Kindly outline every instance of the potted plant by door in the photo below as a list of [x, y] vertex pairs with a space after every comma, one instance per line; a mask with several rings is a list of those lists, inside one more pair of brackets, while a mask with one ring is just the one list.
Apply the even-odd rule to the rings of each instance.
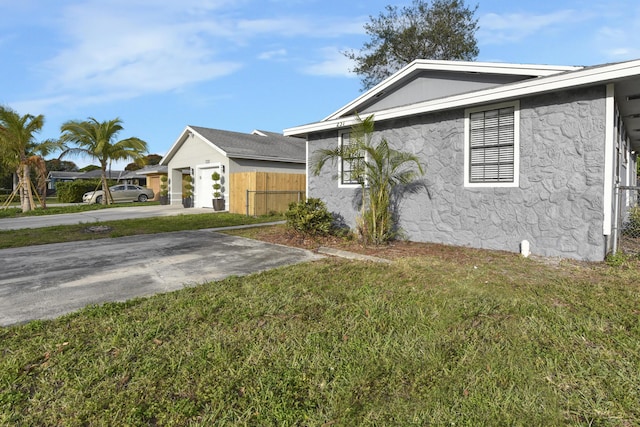
[[222, 196], [221, 189], [222, 191], [222, 186], [220, 182], [221, 180], [221, 176], [218, 172], [214, 172], [211, 176], [213, 182], [213, 200], [212, 200], [214, 211], [220, 211], [224, 210], [225, 206], [225, 202]]
[[183, 198], [182, 202], [184, 208], [192, 208], [193, 187], [192, 183], [193, 179], [190, 175], [185, 175], [183, 179]]
[[160, 178], [161, 183], [160, 186], [160, 193], [159, 200], [161, 205], [168, 205], [169, 201], [168, 196], [168, 179], [167, 175], [161, 175]]

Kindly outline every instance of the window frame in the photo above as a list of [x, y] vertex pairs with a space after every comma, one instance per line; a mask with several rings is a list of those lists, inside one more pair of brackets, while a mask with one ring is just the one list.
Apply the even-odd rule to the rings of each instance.
[[[362, 187], [363, 183], [361, 182], [344, 182], [344, 176], [343, 165], [345, 160], [341, 155], [338, 163], [338, 188], [358, 188]], [[353, 133], [351, 130], [341, 130], [338, 134], [338, 145], [339, 149], [342, 149], [344, 141], [344, 135]], [[357, 157], [365, 161], [365, 154]]]
[[[477, 188], [515, 187], [519, 187], [520, 142], [520, 100], [500, 103], [465, 109], [464, 124], [464, 187]], [[471, 157], [471, 143], [470, 139], [471, 129], [471, 122], [470, 118], [472, 114], [480, 112], [486, 112], [513, 107], [514, 134], [513, 143], [513, 157], [514, 161], [513, 168], [513, 181], [507, 182], [497, 182], [493, 181], [477, 182], [471, 182], [471, 173], [470, 169]]]

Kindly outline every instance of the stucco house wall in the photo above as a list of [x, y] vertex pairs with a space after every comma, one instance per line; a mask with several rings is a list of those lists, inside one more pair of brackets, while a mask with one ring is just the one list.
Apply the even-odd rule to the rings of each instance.
[[[376, 123], [376, 137], [384, 136], [395, 148], [417, 154], [426, 167], [425, 181], [429, 190], [403, 197], [400, 206], [400, 227], [415, 241], [436, 242], [518, 252], [521, 240], [529, 240], [533, 253], [546, 256], [558, 256], [591, 260], [602, 260], [606, 250], [603, 232], [603, 212], [605, 140], [605, 86], [598, 86], [527, 97], [520, 100], [520, 179], [518, 187], [496, 188], [472, 188], [464, 186], [464, 109], [422, 115]], [[308, 174], [308, 196], [324, 199], [329, 210], [340, 214], [352, 228], [358, 213], [359, 190], [338, 187], [337, 180], [338, 167], [327, 163], [318, 177], [313, 174], [311, 162]], [[338, 130], [308, 134], [308, 154], [313, 161], [313, 152], [320, 148], [334, 148], [338, 142]]]

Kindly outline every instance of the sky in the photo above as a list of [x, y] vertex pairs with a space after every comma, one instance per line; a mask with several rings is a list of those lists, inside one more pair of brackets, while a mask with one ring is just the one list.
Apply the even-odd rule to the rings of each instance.
[[[360, 77], [350, 72], [353, 66], [341, 52], [360, 49], [369, 38], [363, 25], [390, 5], [407, 6], [411, 1], [363, 0], [0, 0], [0, 103], [22, 114], [45, 115], [45, 125], [37, 140], [60, 137], [60, 125], [69, 120], [84, 120], [90, 117], [103, 121], [121, 118], [124, 128], [117, 138], [139, 137], [148, 143], [150, 153], [165, 155], [187, 125], [249, 133], [255, 129], [280, 132], [284, 129], [321, 120], [362, 94]], [[636, 0], [465, 0], [468, 7], [477, 5], [479, 61], [561, 65], [592, 65], [640, 58], [640, 3]], [[91, 159], [68, 157], [80, 167], [93, 163]]]

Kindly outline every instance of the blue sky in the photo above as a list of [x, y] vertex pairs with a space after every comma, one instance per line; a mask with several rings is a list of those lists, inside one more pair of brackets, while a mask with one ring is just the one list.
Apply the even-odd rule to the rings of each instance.
[[[243, 132], [259, 129], [278, 132], [286, 128], [319, 121], [361, 94], [359, 77], [348, 72], [352, 66], [340, 52], [360, 48], [367, 38], [362, 26], [389, 4], [408, 5], [411, 0], [317, 0], [0, 0], [0, 103], [24, 114], [44, 114], [46, 123], [40, 138], [58, 138], [61, 124], [68, 120], [121, 118], [125, 127], [119, 138], [134, 136], [147, 140], [151, 153], [164, 155], [187, 124]], [[467, 1], [467, 5], [477, 5], [479, 61], [567, 65], [592, 65], [640, 58], [640, 3], [636, 0], [543, 0], [533, 1], [491, 0]], [[86, 159], [70, 158], [82, 167], [90, 162]]]

